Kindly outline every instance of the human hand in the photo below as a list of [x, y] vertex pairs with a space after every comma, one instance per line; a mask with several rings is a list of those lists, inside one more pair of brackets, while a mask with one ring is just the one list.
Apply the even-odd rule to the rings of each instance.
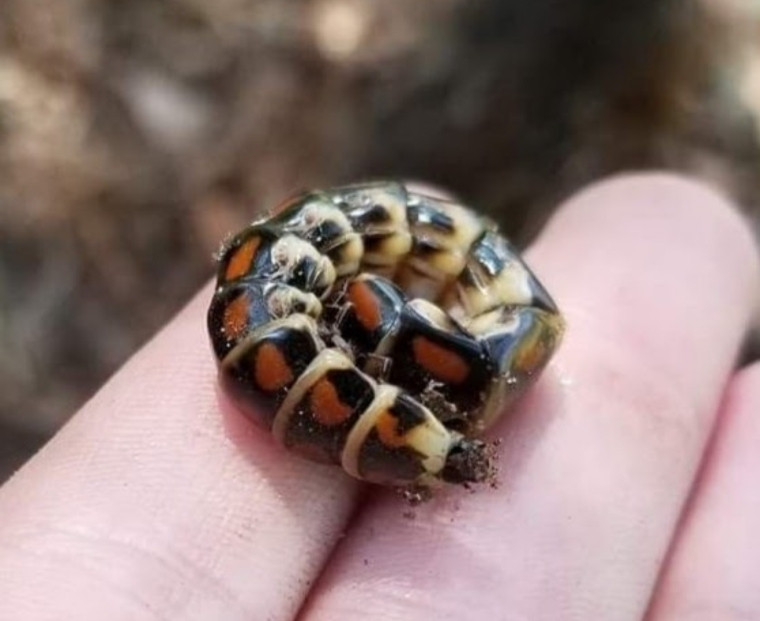
[[410, 519], [401, 500], [391, 492], [362, 486], [335, 469], [304, 462], [286, 453], [218, 398], [214, 363], [205, 332], [204, 316], [211, 289], [199, 296], [101, 390], [43, 450], [0, 490], [0, 620], [171, 620], [198, 621], [406, 619], [541, 620], [735, 619], [760, 617], [760, 416], [760, 365], [736, 372], [733, 367], [760, 285], [757, 256], [750, 233], [730, 206], [702, 186], [666, 175], [619, 178], [590, 188], [564, 205], [526, 256], [567, 317], [566, 341], [538, 384], [492, 433], [502, 438], [499, 489], [443, 490]]

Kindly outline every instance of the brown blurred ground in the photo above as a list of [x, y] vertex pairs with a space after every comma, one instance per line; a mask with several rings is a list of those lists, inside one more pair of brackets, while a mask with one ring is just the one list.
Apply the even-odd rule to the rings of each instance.
[[379, 176], [415, 177], [446, 185], [495, 215], [520, 243], [531, 236], [559, 199], [596, 177], [628, 168], [662, 167], [690, 171], [717, 183], [752, 213], [758, 200], [758, 116], [760, 109], [760, 12], [737, 0], [712, 0], [702, 5], [670, 0], [567, 1], [473, 0], [322, 0], [285, 2], [281, 0], [70, 0], [63, 2], [6, 1], [0, 5], [0, 478], [55, 430], [96, 387], [182, 304], [211, 272], [211, 254], [223, 234], [298, 189]]

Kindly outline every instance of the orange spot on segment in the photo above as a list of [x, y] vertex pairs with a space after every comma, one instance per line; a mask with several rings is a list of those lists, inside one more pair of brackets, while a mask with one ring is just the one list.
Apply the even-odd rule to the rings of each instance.
[[517, 370], [526, 373], [530, 373], [534, 371], [544, 362], [547, 353], [544, 344], [540, 341], [533, 341], [520, 348], [514, 359], [513, 364]]
[[393, 448], [403, 447], [406, 443], [404, 435], [398, 433], [398, 419], [389, 412], [385, 411], [380, 414], [376, 420], [375, 427], [380, 441], [386, 446]]
[[327, 426], [339, 425], [349, 419], [353, 412], [353, 408], [343, 403], [340, 399], [335, 387], [332, 382], [325, 378], [318, 381], [313, 387], [310, 394], [310, 400], [311, 410], [315, 419], [321, 424]]
[[424, 337], [415, 337], [412, 344], [415, 361], [435, 377], [443, 381], [457, 384], [463, 382], [469, 374], [469, 366], [462, 357], [440, 345], [434, 343]]
[[277, 346], [271, 343], [264, 343], [258, 349], [256, 355], [254, 372], [256, 381], [259, 386], [266, 391], [273, 392], [282, 388], [292, 382], [293, 378], [293, 372], [282, 353]]
[[225, 280], [229, 281], [245, 275], [250, 269], [257, 250], [261, 241], [259, 237], [252, 237], [235, 250], [227, 265], [225, 272]]
[[357, 318], [363, 327], [369, 330], [375, 330], [380, 326], [381, 320], [380, 308], [377, 298], [369, 287], [365, 282], [358, 281], [351, 284], [349, 289], [348, 296], [355, 309]]
[[225, 334], [228, 340], [233, 340], [239, 338], [248, 326], [248, 318], [249, 300], [245, 294], [241, 294], [229, 303], [224, 310], [223, 317], [223, 325]]

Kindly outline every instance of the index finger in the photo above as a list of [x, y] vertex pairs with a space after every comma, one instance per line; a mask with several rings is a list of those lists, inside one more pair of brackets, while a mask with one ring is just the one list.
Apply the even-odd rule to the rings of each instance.
[[222, 403], [222, 414], [216, 392], [216, 373], [203, 321], [211, 289], [206, 289], [160, 334], [127, 364], [24, 469], [0, 490], [0, 619], [181, 619], [212, 620], [291, 619], [347, 522], [356, 500], [357, 485], [337, 470], [289, 458]]

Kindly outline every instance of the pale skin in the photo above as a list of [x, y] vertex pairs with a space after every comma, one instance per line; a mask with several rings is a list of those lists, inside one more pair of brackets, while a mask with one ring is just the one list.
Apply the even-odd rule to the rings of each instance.
[[145, 347], [0, 492], [0, 619], [110, 621], [449, 620], [720, 620], [760, 618], [760, 364], [737, 370], [735, 362], [759, 293], [758, 256], [749, 229], [728, 201], [698, 183], [659, 174], [617, 178], [589, 188], [563, 205], [526, 256], [568, 319], [567, 339], [537, 386], [491, 433], [500, 440], [500, 487], [472, 492], [448, 488], [409, 518], [404, 504], [394, 493], [364, 486], [335, 469], [304, 462], [280, 450], [267, 435], [250, 426], [217, 394], [215, 372], [203, 321], [211, 289], [205, 290]]

